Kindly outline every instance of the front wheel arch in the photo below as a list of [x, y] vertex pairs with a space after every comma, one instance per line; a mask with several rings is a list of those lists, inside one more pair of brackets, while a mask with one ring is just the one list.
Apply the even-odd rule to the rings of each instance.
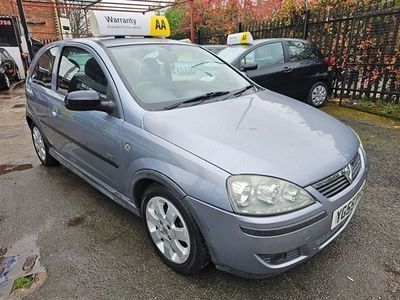
[[[141, 208], [142, 220], [148, 235], [154, 247], [164, 262], [176, 272], [188, 275], [198, 273], [202, 269], [210, 262], [210, 258], [207, 244], [201, 231], [194, 217], [187, 206], [179, 199], [174, 196], [168, 188], [158, 183], [154, 183], [147, 187], [147, 188], [142, 196], [143, 200], [143, 204]], [[150, 232], [147, 216], [147, 210], [149, 201], [159, 197], [164, 198], [166, 202], [170, 202], [177, 210], [183, 219], [186, 228], [189, 235], [190, 243], [190, 252], [188, 258], [182, 263], [173, 262], [168, 258], [163, 253], [152, 238]], [[160, 233], [164, 231], [161, 227], [166, 226], [160, 221], [158, 228]], [[168, 233], [168, 237], [161, 238], [161, 241], [171, 240]], [[167, 228], [172, 230], [173, 226], [168, 227], [167, 223]], [[157, 225], [155, 225], [155, 229], [157, 229]]]
[[143, 194], [148, 187], [152, 184], [157, 183], [163, 186], [169, 190], [177, 199], [183, 199], [187, 195], [183, 189], [169, 177], [157, 171], [149, 169], [143, 169], [136, 172], [133, 177], [132, 193], [133, 197], [133, 202], [135, 203], [136, 207], [141, 208], [141, 202]]

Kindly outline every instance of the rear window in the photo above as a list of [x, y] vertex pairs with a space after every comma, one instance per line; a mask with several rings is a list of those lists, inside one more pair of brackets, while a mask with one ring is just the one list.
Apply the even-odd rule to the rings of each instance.
[[289, 52], [290, 57], [291, 61], [298, 61], [308, 59], [322, 58], [322, 55], [318, 49], [313, 45], [309, 43], [298, 41], [288, 41], [287, 44], [288, 44]]
[[42, 55], [39, 59], [32, 73], [32, 82], [43, 86], [49, 88], [51, 88], [52, 77], [52, 73], [54, 65], [55, 58], [57, 54], [58, 50], [58, 47], [52, 47], [42, 54]]

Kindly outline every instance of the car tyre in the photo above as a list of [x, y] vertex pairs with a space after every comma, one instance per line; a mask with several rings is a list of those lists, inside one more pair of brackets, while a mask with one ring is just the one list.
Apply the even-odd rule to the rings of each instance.
[[4, 73], [3, 76], [3, 80], [4, 86], [3, 84], [4, 89], [9, 90], [11, 87], [11, 83], [10, 79], [7, 74]]
[[17, 82], [21, 80], [21, 77], [20, 72], [18, 68], [17, 66], [16, 71], [15, 81], [17, 81]]
[[49, 152], [49, 148], [47, 143], [46, 140], [38, 127], [34, 124], [32, 124], [31, 128], [31, 132], [33, 144], [37, 155], [42, 164], [46, 166], [53, 166], [58, 165], [58, 161], [51, 156]]
[[324, 106], [327, 100], [328, 96], [328, 88], [326, 84], [322, 82], [316, 82], [311, 88], [309, 92], [307, 102], [311, 105], [317, 108]]
[[177, 272], [188, 275], [197, 273], [205, 267], [209, 262], [209, 256], [207, 247], [204, 239], [200, 231], [193, 218], [183, 203], [179, 200], [163, 186], [159, 184], [152, 184], [145, 192], [142, 199], [142, 219], [148, 235], [154, 247], [164, 263]]

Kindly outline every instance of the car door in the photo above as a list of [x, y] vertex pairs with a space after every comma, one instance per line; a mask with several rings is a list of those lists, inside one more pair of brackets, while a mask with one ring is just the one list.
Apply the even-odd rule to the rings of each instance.
[[25, 88], [27, 100], [27, 104], [35, 117], [36, 121], [46, 137], [51, 133], [45, 125], [49, 116], [49, 102], [51, 101], [52, 89], [52, 81], [54, 65], [59, 48], [57, 45], [48, 49], [40, 55], [31, 72], [31, 76], [28, 77]]
[[239, 69], [246, 64], [257, 63], [257, 69], [253, 70], [248, 70], [245, 74], [257, 83], [264, 87], [279, 93], [287, 94], [290, 89], [290, 80], [291, 64], [285, 61], [284, 49], [281, 42], [270, 42], [272, 43], [263, 44], [252, 49], [243, 56], [240, 60], [240, 65]]
[[292, 95], [294, 98], [301, 99], [307, 97], [309, 91], [315, 83], [328, 77], [327, 69], [322, 54], [317, 52], [312, 44], [306, 41], [288, 40], [286, 43], [290, 60], [292, 64], [293, 69], [291, 73], [292, 77]]
[[113, 81], [99, 56], [89, 47], [81, 46], [64, 46], [60, 56], [56, 78], [56, 86], [51, 100], [49, 116], [50, 116], [49, 126], [52, 130], [52, 141], [59, 153], [77, 168], [88, 176], [98, 180], [104, 185], [118, 191], [122, 190], [121, 153], [121, 131], [123, 120], [121, 116], [120, 109], [111, 114], [100, 111], [72, 111], [67, 109], [64, 104], [64, 100], [67, 93], [80, 90], [93, 90], [97, 92], [102, 100], [119, 101]]

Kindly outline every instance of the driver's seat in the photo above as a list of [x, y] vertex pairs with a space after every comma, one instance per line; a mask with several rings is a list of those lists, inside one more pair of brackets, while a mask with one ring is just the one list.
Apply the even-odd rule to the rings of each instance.
[[98, 64], [94, 58], [90, 58], [86, 63], [84, 69], [84, 73], [80, 72], [76, 73], [71, 80], [68, 91], [69, 92], [80, 90], [86, 90], [90, 89], [96, 91], [101, 95], [107, 95], [107, 80], [101, 68]]

